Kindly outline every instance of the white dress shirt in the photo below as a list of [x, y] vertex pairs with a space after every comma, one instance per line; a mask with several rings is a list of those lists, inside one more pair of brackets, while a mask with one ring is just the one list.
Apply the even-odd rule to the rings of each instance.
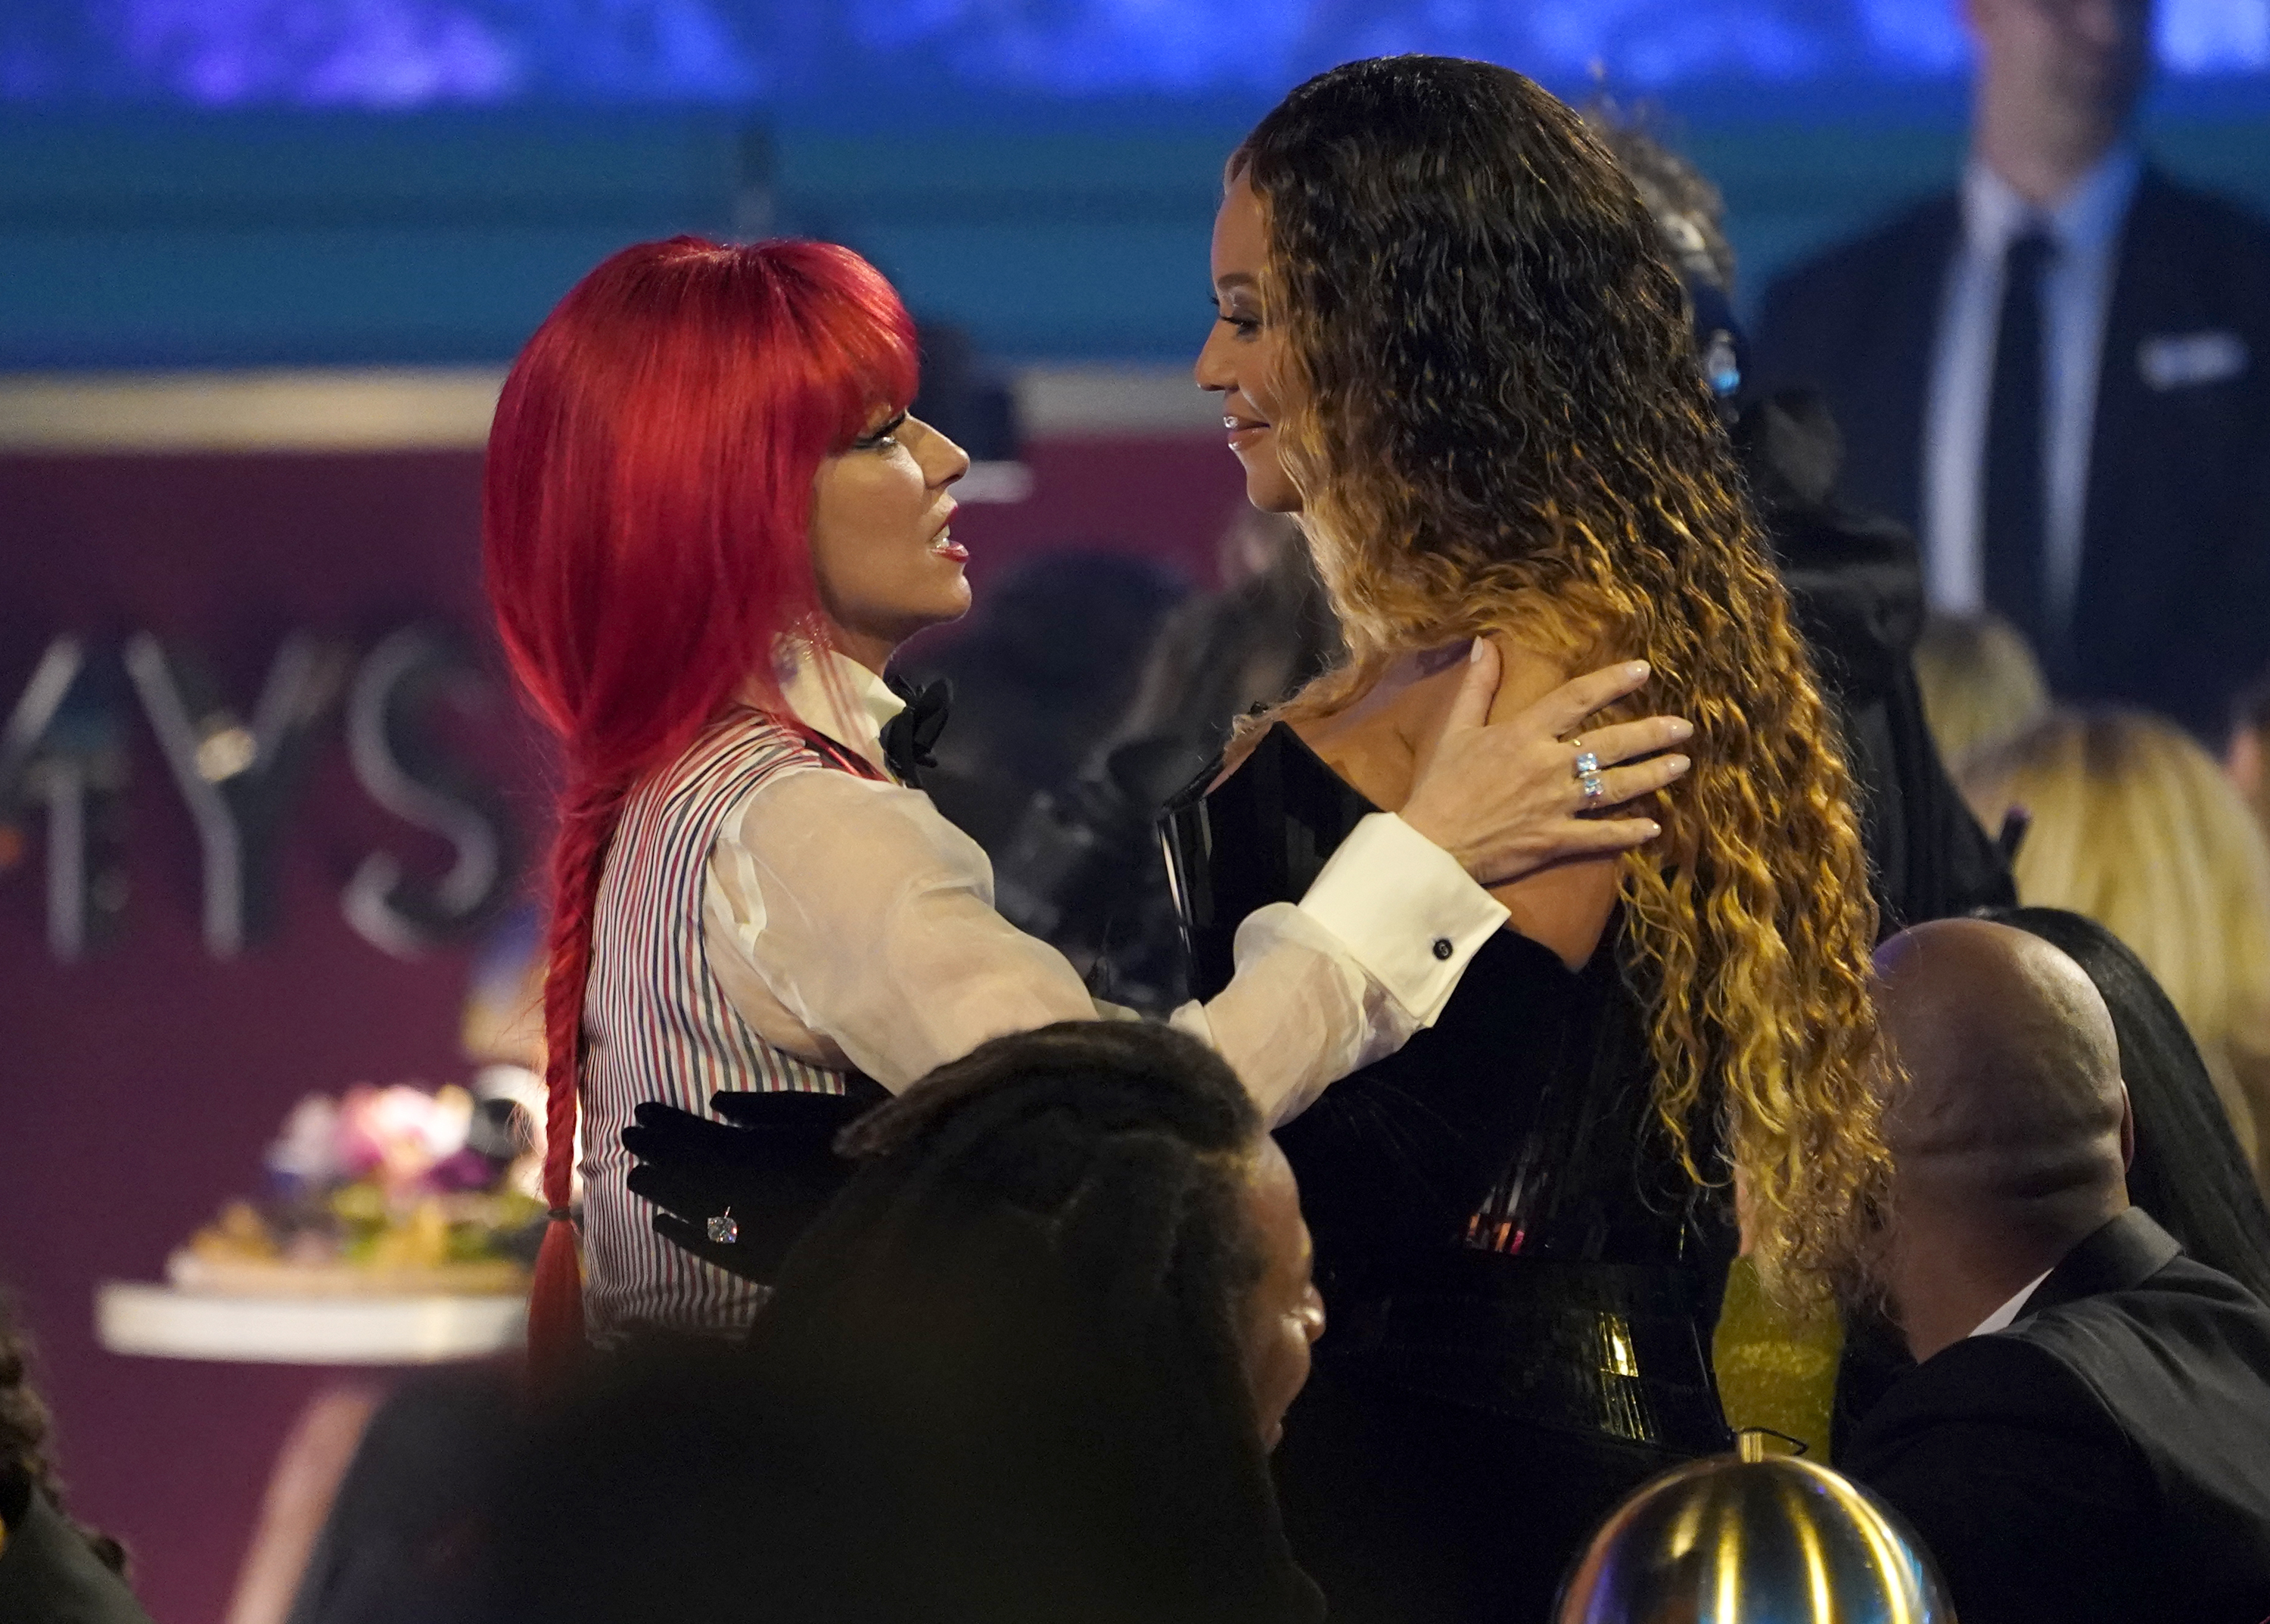
[[[917, 790], [817, 767], [775, 775], [727, 816], [708, 865], [703, 933], [712, 968], [736, 1011], [768, 1043], [828, 1064], [850, 1064], [894, 1092], [991, 1037], [1069, 1019], [1133, 1018], [1133, 1012], [1093, 1000], [1074, 968], [1053, 947], [1013, 928], [995, 910], [989, 859]], [[1183, 1005], [1170, 1023], [1212, 1044], [1242, 1077], [1272, 1126], [1299, 1114], [1334, 1079], [1391, 1052], [1439, 1015], [1471, 958], [1510, 915], [1447, 854], [1391, 813], [1368, 816], [1337, 849], [1302, 902], [1259, 908], [1237, 931], [1235, 978], [1213, 1000]], [[882, 767], [879, 730], [901, 706], [878, 677], [838, 655], [797, 663], [783, 693], [800, 720]]]
[[1985, 608], [1983, 523], [1984, 457], [2007, 247], [2031, 228], [2045, 231], [2056, 246], [2043, 275], [2043, 412], [2045, 545], [2044, 575], [2052, 625], [2069, 617], [2079, 578], [2092, 437], [2105, 329], [2122, 231], [2142, 167], [2136, 150], [2123, 146], [2110, 153], [2049, 211], [2036, 210], [1980, 159], [1971, 159], [1961, 186], [1962, 237], [1949, 270], [1932, 367], [1924, 427], [1921, 511], [1927, 591], [1933, 608], [1949, 613], [1975, 613]]
[[2033, 1294], [2046, 1279], [2051, 1271], [2045, 1271], [2035, 1278], [1968, 1334], [1972, 1337], [1994, 1333], [2007, 1329], [2012, 1324]]

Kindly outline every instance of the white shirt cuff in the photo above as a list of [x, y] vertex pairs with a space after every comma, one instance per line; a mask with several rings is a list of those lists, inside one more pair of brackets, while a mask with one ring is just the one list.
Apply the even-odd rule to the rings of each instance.
[[1422, 1027], [1434, 1024], [1474, 953], [1509, 920], [1509, 910], [1471, 878], [1452, 856], [1390, 812], [1365, 817], [1334, 852], [1299, 905], [1301, 911], [1330, 931], [1356, 961]]

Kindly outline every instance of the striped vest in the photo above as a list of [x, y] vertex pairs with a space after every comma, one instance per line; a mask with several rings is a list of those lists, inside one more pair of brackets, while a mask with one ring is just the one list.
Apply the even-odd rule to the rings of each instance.
[[638, 1324], [726, 1335], [746, 1327], [764, 1295], [763, 1289], [694, 1258], [652, 1233], [653, 1207], [626, 1187], [632, 1160], [619, 1140], [639, 1102], [658, 1101], [716, 1120], [707, 1102], [717, 1091], [844, 1092], [846, 1073], [802, 1059], [768, 1043], [733, 1009], [708, 962], [703, 920], [708, 859], [723, 821], [756, 790], [782, 772], [828, 765], [807, 741], [771, 717], [744, 711], [707, 732], [672, 768], [640, 786], [627, 803], [605, 864], [597, 900], [583, 1019], [585, 1049], [581, 1077], [586, 1323], [592, 1340], [605, 1346]]

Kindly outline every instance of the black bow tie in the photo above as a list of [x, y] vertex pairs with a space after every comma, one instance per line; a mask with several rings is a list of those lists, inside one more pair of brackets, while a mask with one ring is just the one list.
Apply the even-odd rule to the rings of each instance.
[[918, 690], [894, 674], [886, 674], [885, 680], [890, 690], [905, 702], [905, 708], [882, 725], [879, 736], [886, 760], [894, 776], [910, 787], [920, 787], [922, 772], [938, 765], [931, 750], [946, 726], [953, 697], [950, 680], [937, 679]]

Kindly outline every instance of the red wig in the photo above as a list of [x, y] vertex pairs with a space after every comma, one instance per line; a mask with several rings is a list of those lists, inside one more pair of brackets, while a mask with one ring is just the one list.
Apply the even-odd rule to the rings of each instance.
[[553, 1214], [538, 1264], [530, 1324], [531, 1368], [553, 1376], [582, 1344], [581, 1292], [573, 1227], [567, 1219], [594, 904], [605, 859], [625, 798], [640, 779], [671, 766], [740, 693], [778, 699], [773, 664], [782, 635], [825, 626], [807, 540], [813, 484], [823, 460], [845, 449], [879, 412], [906, 406], [917, 381], [914, 326], [887, 281], [849, 249], [800, 241], [731, 247], [685, 236], [623, 249], [583, 278], [543, 323], [513, 366], [495, 413], [484, 475], [483, 526], [487, 590], [514, 675], [561, 743], [566, 780], [559, 799], [545, 1006], [549, 1098], [544, 1192]]

